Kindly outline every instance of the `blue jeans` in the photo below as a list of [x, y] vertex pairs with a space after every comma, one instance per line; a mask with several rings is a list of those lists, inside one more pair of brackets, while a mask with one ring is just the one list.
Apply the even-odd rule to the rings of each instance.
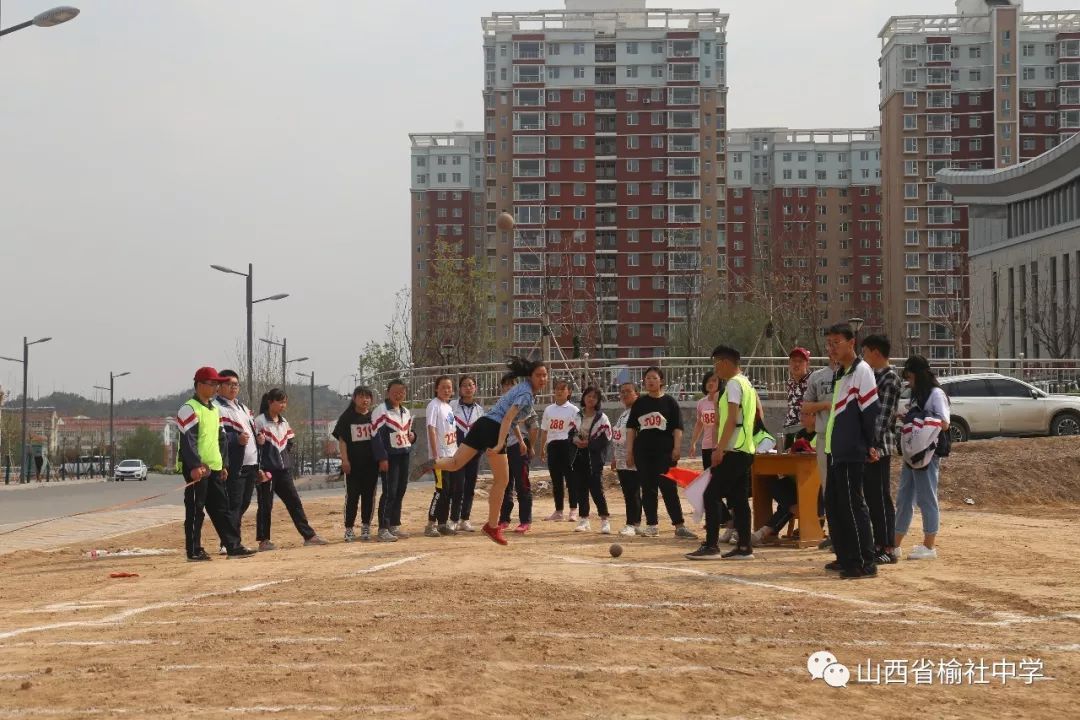
[[935, 456], [925, 468], [915, 469], [903, 464], [897, 493], [896, 512], [896, 534], [901, 535], [908, 533], [913, 516], [913, 508], [917, 504], [922, 515], [922, 525], [924, 534], [936, 534], [939, 530], [939, 518], [938, 487], [940, 458]]

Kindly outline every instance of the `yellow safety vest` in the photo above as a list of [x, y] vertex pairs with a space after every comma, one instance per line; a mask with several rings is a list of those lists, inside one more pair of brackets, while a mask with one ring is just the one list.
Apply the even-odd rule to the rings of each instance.
[[[742, 418], [742, 422], [737, 423], [734, 438], [734, 451], [752, 454], [756, 452], [756, 446], [753, 429], [757, 411], [757, 397], [756, 392], [745, 375], [740, 373], [733, 378], [740, 385], [742, 396], [740, 405]], [[726, 382], [724, 390], [718, 397], [717, 422], [717, 450], [723, 452], [728, 450], [719, 446], [719, 440], [727, 423], [730, 403], [724, 400], [726, 393]]]
[[[223, 467], [223, 461], [220, 449], [220, 437], [221, 429], [219, 408], [215, 405], [205, 406], [197, 398], [191, 398], [185, 404], [192, 408], [198, 418], [198, 434], [196, 445], [201, 461], [212, 471], [220, 471]], [[177, 452], [176, 471], [181, 472], [181, 454]]]

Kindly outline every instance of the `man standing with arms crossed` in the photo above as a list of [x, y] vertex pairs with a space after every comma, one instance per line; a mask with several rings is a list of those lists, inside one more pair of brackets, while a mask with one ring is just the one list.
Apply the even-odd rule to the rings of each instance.
[[863, 475], [867, 461], [876, 462], [880, 457], [874, 444], [878, 418], [881, 410], [874, 374], [868, 365], [856, 356], [853, 330], [847, 323], [830, 326], [827, 335], [827, 348], [830, 359], [839, 365], [833, 381], [832, 406], [825, 432], [825, 450], [828, 457], [828, 478], [826, 488], [826, 510], [836, 561], [827, 565], [826, 570], [839, 571], [842, 579], [875, 578], [877, 572], [869, 513], [863, 494]]
[[[225, 481], [229, 505], [229, 511], [238, 536], [242, 536], [241, 525], [243, 515], [249, 507], [258, 474], [258, 447], [255, 441], [254, 420], [251, 412], [238, 398], [241, 386], [236, 371], [225, 369], [219, 374], [223, 379], [214, 400], [221, 417], [221, 424], [226, 436], [226, 464], [228, 477]], [[222, 544], [219, 554], [227, 554], [227, 548]]]

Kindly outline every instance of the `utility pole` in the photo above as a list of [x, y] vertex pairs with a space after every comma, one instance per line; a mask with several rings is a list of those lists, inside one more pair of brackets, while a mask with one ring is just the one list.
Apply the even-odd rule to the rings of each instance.
[[129, 375], [131, 372], [124, 372], [117, 374], [110, 371], [109, 387], [94, 386], [93, 388], [109, 392], [109, 452], [110, 470], [115, 467], [115, 447], [114, 424], [114, 389], [115, 379]]

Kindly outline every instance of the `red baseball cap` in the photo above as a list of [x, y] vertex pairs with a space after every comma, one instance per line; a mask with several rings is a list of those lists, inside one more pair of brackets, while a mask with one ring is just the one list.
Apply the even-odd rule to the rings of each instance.
[[195, 374], [194, 379], [195, 383], [204, 382], [224, 382], [228, 379], [219, 375], [217, 369], [207, 366], [198, 369]]
[[789, 355], [789, 359], [799, 356], [808, 361], [811, 359], [811, 354], [809, 350], [805, 348], [800, 347], [796, 347], [790, 351]]

